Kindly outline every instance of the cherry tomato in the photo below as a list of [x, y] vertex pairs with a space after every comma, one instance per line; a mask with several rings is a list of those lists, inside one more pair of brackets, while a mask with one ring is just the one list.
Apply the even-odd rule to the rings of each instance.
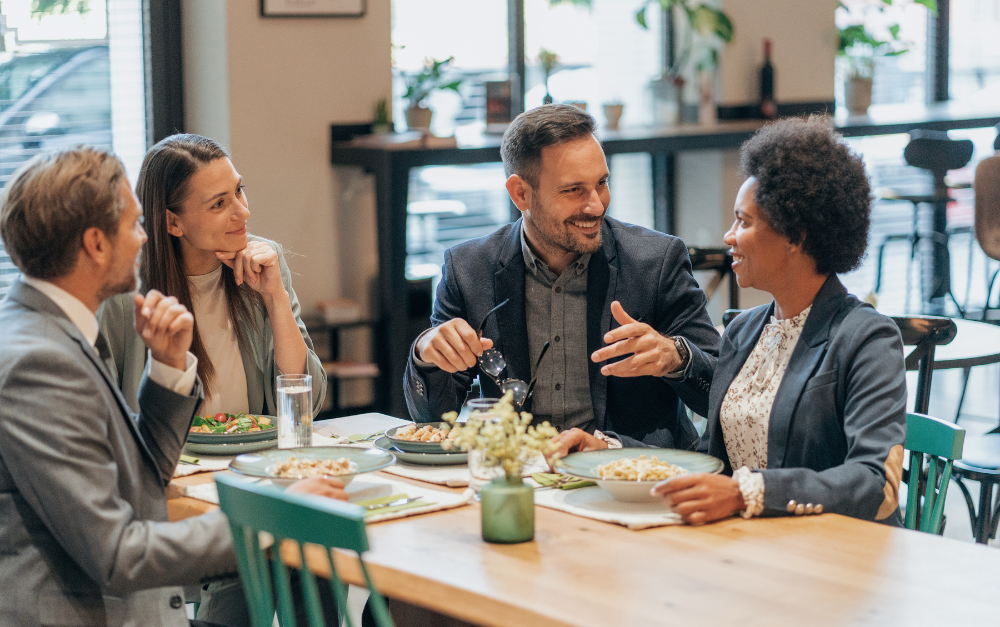
[[219, 422], [224, 422], [228, 419], [225, 413], [220, 412], [220, 413], [215, 414], [214, 419]]

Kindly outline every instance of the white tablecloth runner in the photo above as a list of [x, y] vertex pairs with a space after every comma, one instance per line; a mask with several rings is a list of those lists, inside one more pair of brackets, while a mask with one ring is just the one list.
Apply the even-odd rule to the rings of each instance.
[[612, 498], [609, 493], [596, 486], [571, 490], [549, 489], [535, 491], [535, 501], [537, 505], [604, 522], [618, 524], [634, 530], [671, 525], [683, 524], [680, 515], [673, 512], [661, 502], [649, 503], [631, 503], [618, 501]]
[[[369, 523], [373, 523], [454, 508], [468, 504], [473, 500], [474, 496], [471, 490], [458, 494], [398, 482], [372, 475], [365, 475], [357, 478], [348, 485], [346, 489], [350, 501], [361, 501], [398, 494], [405, 494], [409, 497], [422, 497], [428, 504], [371, 516], [365, 520]], [[183, 487], [182, 493], [186, 496], [218, 505], [218, 493], [215, 482]]]

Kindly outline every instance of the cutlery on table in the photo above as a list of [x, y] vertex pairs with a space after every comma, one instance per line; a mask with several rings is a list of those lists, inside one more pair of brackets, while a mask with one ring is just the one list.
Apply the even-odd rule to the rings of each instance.
[[417, 497], [405, 497], [386, 503], [367, 505], [363, 507], [368, 510], [373, 510], [404, 505], [421, 499], [424, 497], [419, 496]]

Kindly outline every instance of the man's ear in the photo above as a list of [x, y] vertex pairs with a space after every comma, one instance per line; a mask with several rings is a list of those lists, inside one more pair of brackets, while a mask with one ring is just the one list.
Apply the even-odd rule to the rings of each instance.
[[102, 230], [96, 227], [90, 227], [83, 232], [80, 254], [86, 257], [92, 263], [100, 267], [106, 266], [110, 261], [112, 254], [112, 245], [110, 240]]
[[166, 229], [169, 234], [178, 237], [183, 236], [183, 230], [176, 214], [169, 210], [166, 210]]
[[528, 210], [531, 206], [531, 195], [533, 191], [530, 185], [523, 178], [516, 174], [512, 174], [506, 181], [506, 187], [512, 201], [515, 205], [522, 213]]

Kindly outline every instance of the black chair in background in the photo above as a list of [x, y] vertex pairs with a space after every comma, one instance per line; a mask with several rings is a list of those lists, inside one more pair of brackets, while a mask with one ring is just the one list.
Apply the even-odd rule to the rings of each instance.
[[938, 224], [936, 228], [929, 231], [921, 231], [919, 227], [919, 209], [922, 204], [932, 204], [936, 215], [944, 215], [950, 198], [949, 189], [969, 188], [969, 184], [949, 185], [946, 180], [948, 171], [959, 169], [967, 165], [973, 155], [973, 144], [971, 140], [951, 140], [944, 131], [913, 130], [910, 134], [911, 139], [904, 151], [904, 158], [909, 165], [929, 171], [933, 179], [933, 193], [919, 193], [909, 194], [890, 189], [879, 190], [880, 199], [913, 203], [912, 230], [907, 233], [897, 233], [886, 236], [879, 245], [878, 252], [874, 293], [880, 291], [885, 247], [889, 242], [904, 241], [910, 244], [910, 256], [907, 263], [905, 297], [907, 307], [910, 299], [910, 268], [921, 240], [929, 240], [936, 249], [935, 256], [943, 260], [943, 267], [934, 272], [938, 280], [924, 279], [924, 302], [936, 297], [948, 295], [959, 311], [964, 311], [950, 289], [948, 253], [949, 236], [960, 232], [971, 233], [969, 226], [948, 230], [947, 225]]
[[729, 299], [728, 308], [739, 308], [739, 287], [732, 266], [733, 261], [729, 248], [688, 247], [688, 252], [694, 271], [714, 271], [716, 274], [704, 289], [707, 298], [710, 299], [718, 288], [722, 281], [728, 277]]

